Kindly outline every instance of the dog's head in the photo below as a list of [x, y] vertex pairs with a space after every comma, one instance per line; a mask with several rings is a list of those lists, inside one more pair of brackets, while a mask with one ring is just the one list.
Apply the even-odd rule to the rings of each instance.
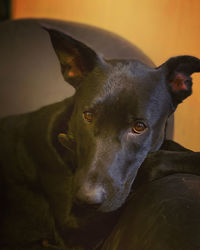
[[191, 94], [192, 81], [190, 75], [194, 72], [200, 71], [200, 63], [199, 59], [189, 56], [182, 56], [171, 58], [158, 68], [151, 68], [138, 61], [122, 60], [117, 60], [107, 61], [100, 57], [91, 49], [85, 45], [62, 33], [54, 30], [48, 30], [54, 48], [61, 65], [61, 70], [65, 80], [76, 88], [74, 109], [69, 122], [69, 130], [67, 135], [60, 135], [60, 141], [68, 148], [69, 135], [75, 140], [75, 155], [77, 163], [74, 182], [75, 183], [76, 197], [87, 204], [95, 205], [99, 205], [99, 210], [105, 212], [112, 211], [120, 207], [126, 199], [130, 191], [138, 170], [148, 153], [159, 149], [164, 139], [166, 122], [169, 116], [183, 100]]

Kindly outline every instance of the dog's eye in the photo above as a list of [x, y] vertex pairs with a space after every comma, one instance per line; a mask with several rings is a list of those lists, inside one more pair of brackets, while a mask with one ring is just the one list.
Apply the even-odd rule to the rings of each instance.
[[87, 122], [91, 123], [93, 119], [94, 114], [92, 112], [86, 111], [84, 112], [83, 113], [84, 118]]
[[132, 132], [138, 134], [140, 134], [144, 132], [147, 127], [146, 126], [143, 122], [139, 121], [137, 121], [132, 128]]

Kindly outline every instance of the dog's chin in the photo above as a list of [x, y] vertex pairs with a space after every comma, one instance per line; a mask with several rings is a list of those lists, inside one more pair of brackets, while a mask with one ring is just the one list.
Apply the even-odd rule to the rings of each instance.
[[123, 198], [123, 199], [121, 198], [120, 200], [120, 197], [116, 197], [116, 199], [112, 199], [104, 201], [100, 206], [98, 209], [99, 212], [106, 213], [113, 212], [117, 210], [122, 207], [125, 202], [127, 197]]
[[109, 206], [101, 204], [103, 205], [99, 207], [101, 208], [98, 209], [99, 212], [106, 213], [113, 212], [120, 208], [122, 206], [111, 206], [113, 205]]
[[112, 212], [113, 212], [119, 209], [124, 205], [128, 198], [131, 193], [131, 185], [128, 185], [126, 188], [121, 190], [121, 193], [118, 189], [118, 193], [117, 190], [113, 195], [113, 193], [107, 196], [107, 197], [100, 205], [98, 209], [98, 211], [105, 213]]
[[95, 204], [93, 205], [85, 203], [83, 204], [75, 203], [74, 206], [75, 208], [81, 210], [82, 213], [90, 211], [90, 213], [95, 213], [95, 211], [99, 213], [106, 213], [113, 212], [119, 209], [119, 208], [125, 203], [120, 201], [116, 202], [110, 201], [106, 201], [100, 204]]

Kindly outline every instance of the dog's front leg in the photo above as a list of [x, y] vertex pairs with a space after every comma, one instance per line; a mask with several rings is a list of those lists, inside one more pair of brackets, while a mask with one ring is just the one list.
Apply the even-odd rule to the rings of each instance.
[[198, 175], [200, 175], [200, 152], [184, 151], [177, 151], [159, 150], [159, 151], [152, 153], [150, 153], [142, 165], [139, 171], [134, 185], [138, 187], [140, 185], [145, 182], [153, 181], [154, 180], [159, 179], [166, 176], [178, 173]]

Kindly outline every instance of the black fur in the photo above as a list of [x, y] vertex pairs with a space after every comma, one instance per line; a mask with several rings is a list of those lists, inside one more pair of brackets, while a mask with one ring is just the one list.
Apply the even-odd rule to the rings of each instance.
[[[91, 250], [100, 245], [103, 240], [108, 236], [123, 211], [125, 202], [130, 195], [131, 191], [135, 191], [146, 183], [173, 173], [190, 173], [199, 174], [200, 170], [196, 166], [199, 161], [199, 154], [191, 152], [170, 152], [171, 149], [179, 151], [179, 147], [168, 142], [168, 146], [159, 151], [164, 140], [166, 121], [178, 103], [191, 94], [191, 88], [184, 89], [187, 93], [183, 95], [169, 84], [173, 84], [173, 77], [169, 78], [169, 73], [175, 75], [181, 68], [181, 74], [190, 74], [196, 71], [196, 66], [199, 62], [198, 58], [182, 57], [171, 59], [158, 68], [154, 69], [147, 66], [138, 61], [115, 60], [107, 61], [99, 57], [92, 49], [68, 36], [56, 31], [47, 29], [50, 35], [52, 43], [61, 65], [61, 70], [65, 80], [76, 88], [76, 92], [74, 96], [59, 103], [48, 106], [34, 112], [22, 115], [5, 118], [0, 121], [1, 133], [1, 202], [2, 206], [1, 215], [1, 249], [44, 249], [86, 249]], [[190, 166], [191, 159], [195, 159], [194, 164]], [[138, 126], [142, 126], [142, 131], [137, 131]], [[191, 59], [195, 70], [191, 70]], [[180, 159], [184, 164], [178, 164]], [[139, 174], [136, 178], [139, 169]]]

